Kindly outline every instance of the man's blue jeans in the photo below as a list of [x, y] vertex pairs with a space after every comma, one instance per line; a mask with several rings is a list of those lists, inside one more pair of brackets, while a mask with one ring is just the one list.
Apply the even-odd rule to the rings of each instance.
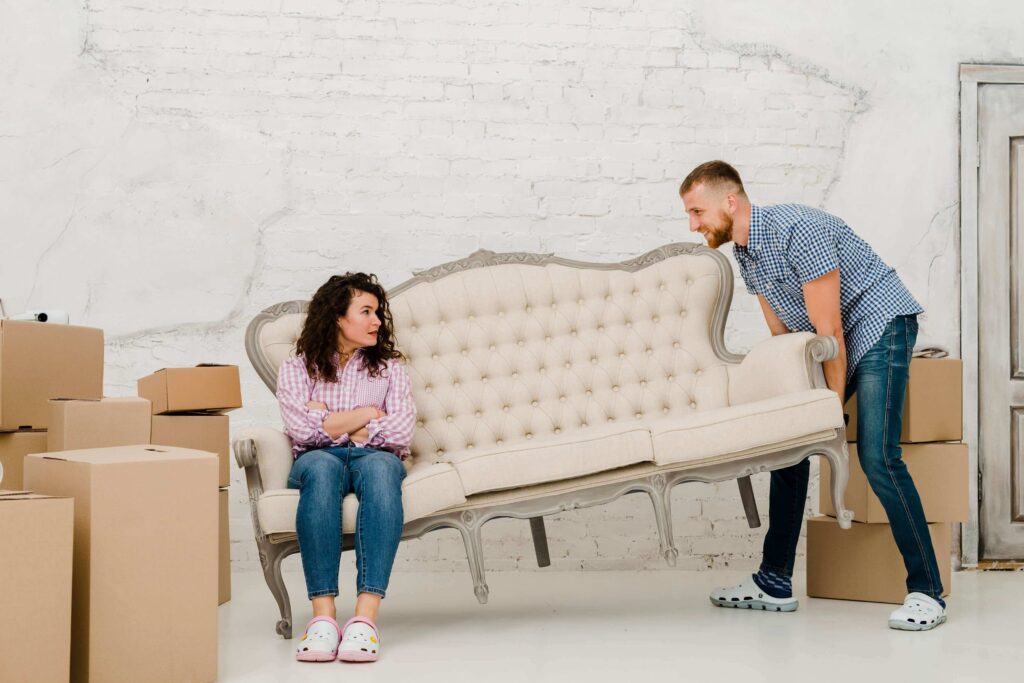
[[[872, 489], [886, 511], [896, 543], [904, 559], [908, 592], [920, 592], [935, 598], [940, 597], [943, 589], [932, 543], [919, 495], [903, 460], [899, 443], [910, 359], [918, 330], [917, 316], [899, 316], [889, 324], [878, 342], [860, 360], [846, 389], [846, 396], [857, 395], [857, 451], [861, 466]], [[769, 528], [764, 544], [762, 569], [786, 576], [792, 576], [797, 544], [802, 524], [809, 477], [809, 461], [771, 473]]]
[[385, 595], [404, 522], [400, 482], [405, 478], [405, 470], [400, 459], [392, 453], [368, 448], [343, 446], [305, 452], [297, 458], [289, 474], [288, 487], [300, 490], [296, 524], [301, 557], [309, 598], [337, 595], [342, 541], [342, 499], [353, 491], [359, 500], [356, 524], [355, 544], [357, 571], [357, 591]]

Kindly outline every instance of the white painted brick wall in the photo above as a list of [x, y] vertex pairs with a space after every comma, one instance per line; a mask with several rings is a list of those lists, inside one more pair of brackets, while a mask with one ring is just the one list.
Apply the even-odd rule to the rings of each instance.
[[[329, 274], [354, 268], [375, 272], [391, 286], [418, 270], [479, 249], [536, 251], [601, 262], [626, 258], [670, 241], [691, 239], [675, 192], [691, 167], [713, 157], [737, 163], [756, 202], [796, 201], [831, 207], [833, 189], [857, 198], [841, 181], [875, 175], [874, 159], [848, 160], [847, 141], [860, 122], [896, 96], [879, 84], [869, 60], [852, 72], [847, 55], [859, 42], [845, 29], [834, 29], [836, 46], [809, 41], [798, 57], [773, 45], [814, 24], [815, 3], [805, 2], [806, 21], [781, 17], [758, 24], [758, 42], [733, 46], [725, 37], [747, 25], [712, 35], [701, 25], [727, 11], [699, 1], [586, 0], [422, 2], [391, 0], [60, 0], [0, 10], [0, 84], [0, 214], [5, 246], [0, 291], [10, 310], [44, 306], [66, 307], [75, 321], [107, 329], [107, 388], [112, 395], [133, 393], [135, 379], [159, 367], [215, 360], [241, 364], [246, 408], [231, 414], [233, 425], [279, 424], [274, 399], [248, 368], [242, 344], [245, 325], [261, 307], [309, 295]], [[956, 257], [949, 258], [955, 215], [956, 140], [946, 140], [944, 182], [920, 207], [931, 222], [909, 212], [898, 235], [873, 221], [852, 222], [899, 265], [928, 307], [935, 291], [937, 341], [956, 345]], [[635, 495], [609, 506], [559, 515], [548, 522], [553, 563], [560, 568], [662, 568], [651, 511], [645, 498]], [[747, 530], [734, 483], [716, 486], [690, 484], [675, 490], [674, 525], [683, 569], [753, 565], [763, 532]], [[527, 523], [503, 519], [484, 529], [489, 569], [535, 567]], [[460, 538], [444, 531], [401, 547], [398, 569], [446, 571], [465, 568]], [[738, 352], [767, 335], [757, 306], [738, 283], [727, 339]], [[234, 559], [241, 566], [256, 566], [241, 473], [234, 471], [231, 511]], [[956, 131], [952, 61], [945, 76], [921, 76], [948, 96], [942, 126]], [[876, 215], [846, 198], [835, 209], [858, 220]], [[922, 27], [939, 35], [961, 20], [949, 16]], [[765, 513], [767, 478], [760, 476], [754, 486]], [[912, 115], [929, 116], [936, 108], [923, 101]], [[908, 257], [897, 248], [920, 243], [920, 254]], [[895, 159], [896, 171], [911, 173], [911, 160]], [[853, 20], [875, 28], [877, 19], [864, 13]]]

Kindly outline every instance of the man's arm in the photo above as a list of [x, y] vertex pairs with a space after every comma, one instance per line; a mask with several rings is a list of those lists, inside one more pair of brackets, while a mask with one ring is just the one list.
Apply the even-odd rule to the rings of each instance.
[[758, 295], [758, 300], [767, 324], [773, 336], [775, 336], [789, 333], [790, 331], [779, 318], [763, 295]]
[[824, 375], [829, 388], [837, 393], [841, 400], [845, 400], [847, 360], [840, 306], [840, 277], [839, 270], [835, 269], [813, 280], [806, 282], [803, 286], [804, 299], [809, 319], [819, 335], [836, 337], [840, 351], [836, 358], [823, 364]]

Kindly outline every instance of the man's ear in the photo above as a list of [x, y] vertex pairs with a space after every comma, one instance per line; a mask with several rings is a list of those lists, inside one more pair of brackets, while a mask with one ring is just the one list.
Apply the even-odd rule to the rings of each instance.
[[738, 199], [735, 193], [730, 192], [726, 196], [727, 205], [729, 213], [734, 213], [738, 207]]

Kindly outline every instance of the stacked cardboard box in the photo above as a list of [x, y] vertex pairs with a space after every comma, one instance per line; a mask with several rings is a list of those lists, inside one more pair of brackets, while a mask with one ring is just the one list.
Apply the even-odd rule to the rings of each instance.
[[63, 398], [50, 400], [50, 417], [46, 451], [59, 451], [133, 445], [150, 443], [150, 402], [145, 399], [131, 397], [127, 398], [105, 398], [98, 400], [69, 399]]
[[16, 491], [0, 491], [0, 681], [32, 681], [38, 683], [66, 683], [69, 679], [71, 642], [72, 544], [74, 501], [65, 497], [51, 497]]
[[138, 395], [149, 400], [152, 406], [151, 439], [153, 444], [195, 449], [217, 453], [219, 460], [218, 486], [220, 501], [220, 579], [219, 604], [230, 601], [230, 540], [228, 530], [228, 487], [230, 483], [229, 453], [230, 449], [228, 417], [223, 413], [242, 406], [238, 366], [201, 365], [196, 367], [162, 369], [138, 381]]
[[[950, 587], [950, 524], [966, 521], [968, 513], [968, 454], [966, 445], [959, 442], [962, 437], [962, 362], [957, 359], [919, 359], [912, 360], [903, 419], [902, 446], [903, 458], [920, 494], [946, 594]], [[856, 443], [850, 443], [850, 477], [845, 496], [846, 507], [853, 512], [853, 529], [839, 530], [830, 493], [831, 473], [826, 461], [821, 466], [820, 507], [825, 516], [809, 520], [807, 535], [807, 590], [810, 597], [901, 603], [906, 594], [906, 572], [881, 503], [871, 490], [858, 458]], [[847, 440], [856, 440], [855, 396], [847, 403], [846, 412], [851, 415]]]
[[[217, 515], [217, 458], [210, 452], [142, 445], [33, 454], [25, 459], [25, 486], [43, 494], [74, 498], [70, 668], [72, 681], [130, 681], [141, 682], [214, 681], [217, 676], [217, 528], [210, 523]], [[28, 631], [36, 641], [49, 643], [54, 631], [47, 626]], [[45, 541], [45, 533], [33, 534], [36, 542]], [[62, 546], [69, 552], [72, 545], [69, 537]], [[16, 680], [38, 680], [30, 675]]]
[[[52, 680], [213, 681], [217, 671], [217, 615], [214, 594], [222, 604], [230, 592], [227, 532], [227, 418], [217, 412], [241, 406], [237, 367], [202, 368], [199, 381], [192, 381], [198, 369], [167, 371], [159, 411], [190, 410], [206, 411], [201, 418], [176, 416], [170, 430], [162, 421], [154, 435], [154, 406], [149, 398], [103, 399], [103, 331], [70, 325], [2, 320], [0, 324], [0, 459], [4, 475], [0, 495], [0, 614], [19, 615], [0, 624], [0, 680]], [[164, 604], [156, 631], [140, 606], [155, 599]], [[193, 449], [151, 446], [155, 435], [163, 442], [183, 441]], [[204, 384], [212, 374], [224, 379]]]
[[45, 451], [51, 416], [49, 402], [50, 398], [101, 399], [103, 387], [103, 331], [95, 328], [24, 321], [0, 320], [0, 460], [4, 474], [1, 486], [7, 490], [23, 489], [22, 477], [23, 459], [28, 453]]

